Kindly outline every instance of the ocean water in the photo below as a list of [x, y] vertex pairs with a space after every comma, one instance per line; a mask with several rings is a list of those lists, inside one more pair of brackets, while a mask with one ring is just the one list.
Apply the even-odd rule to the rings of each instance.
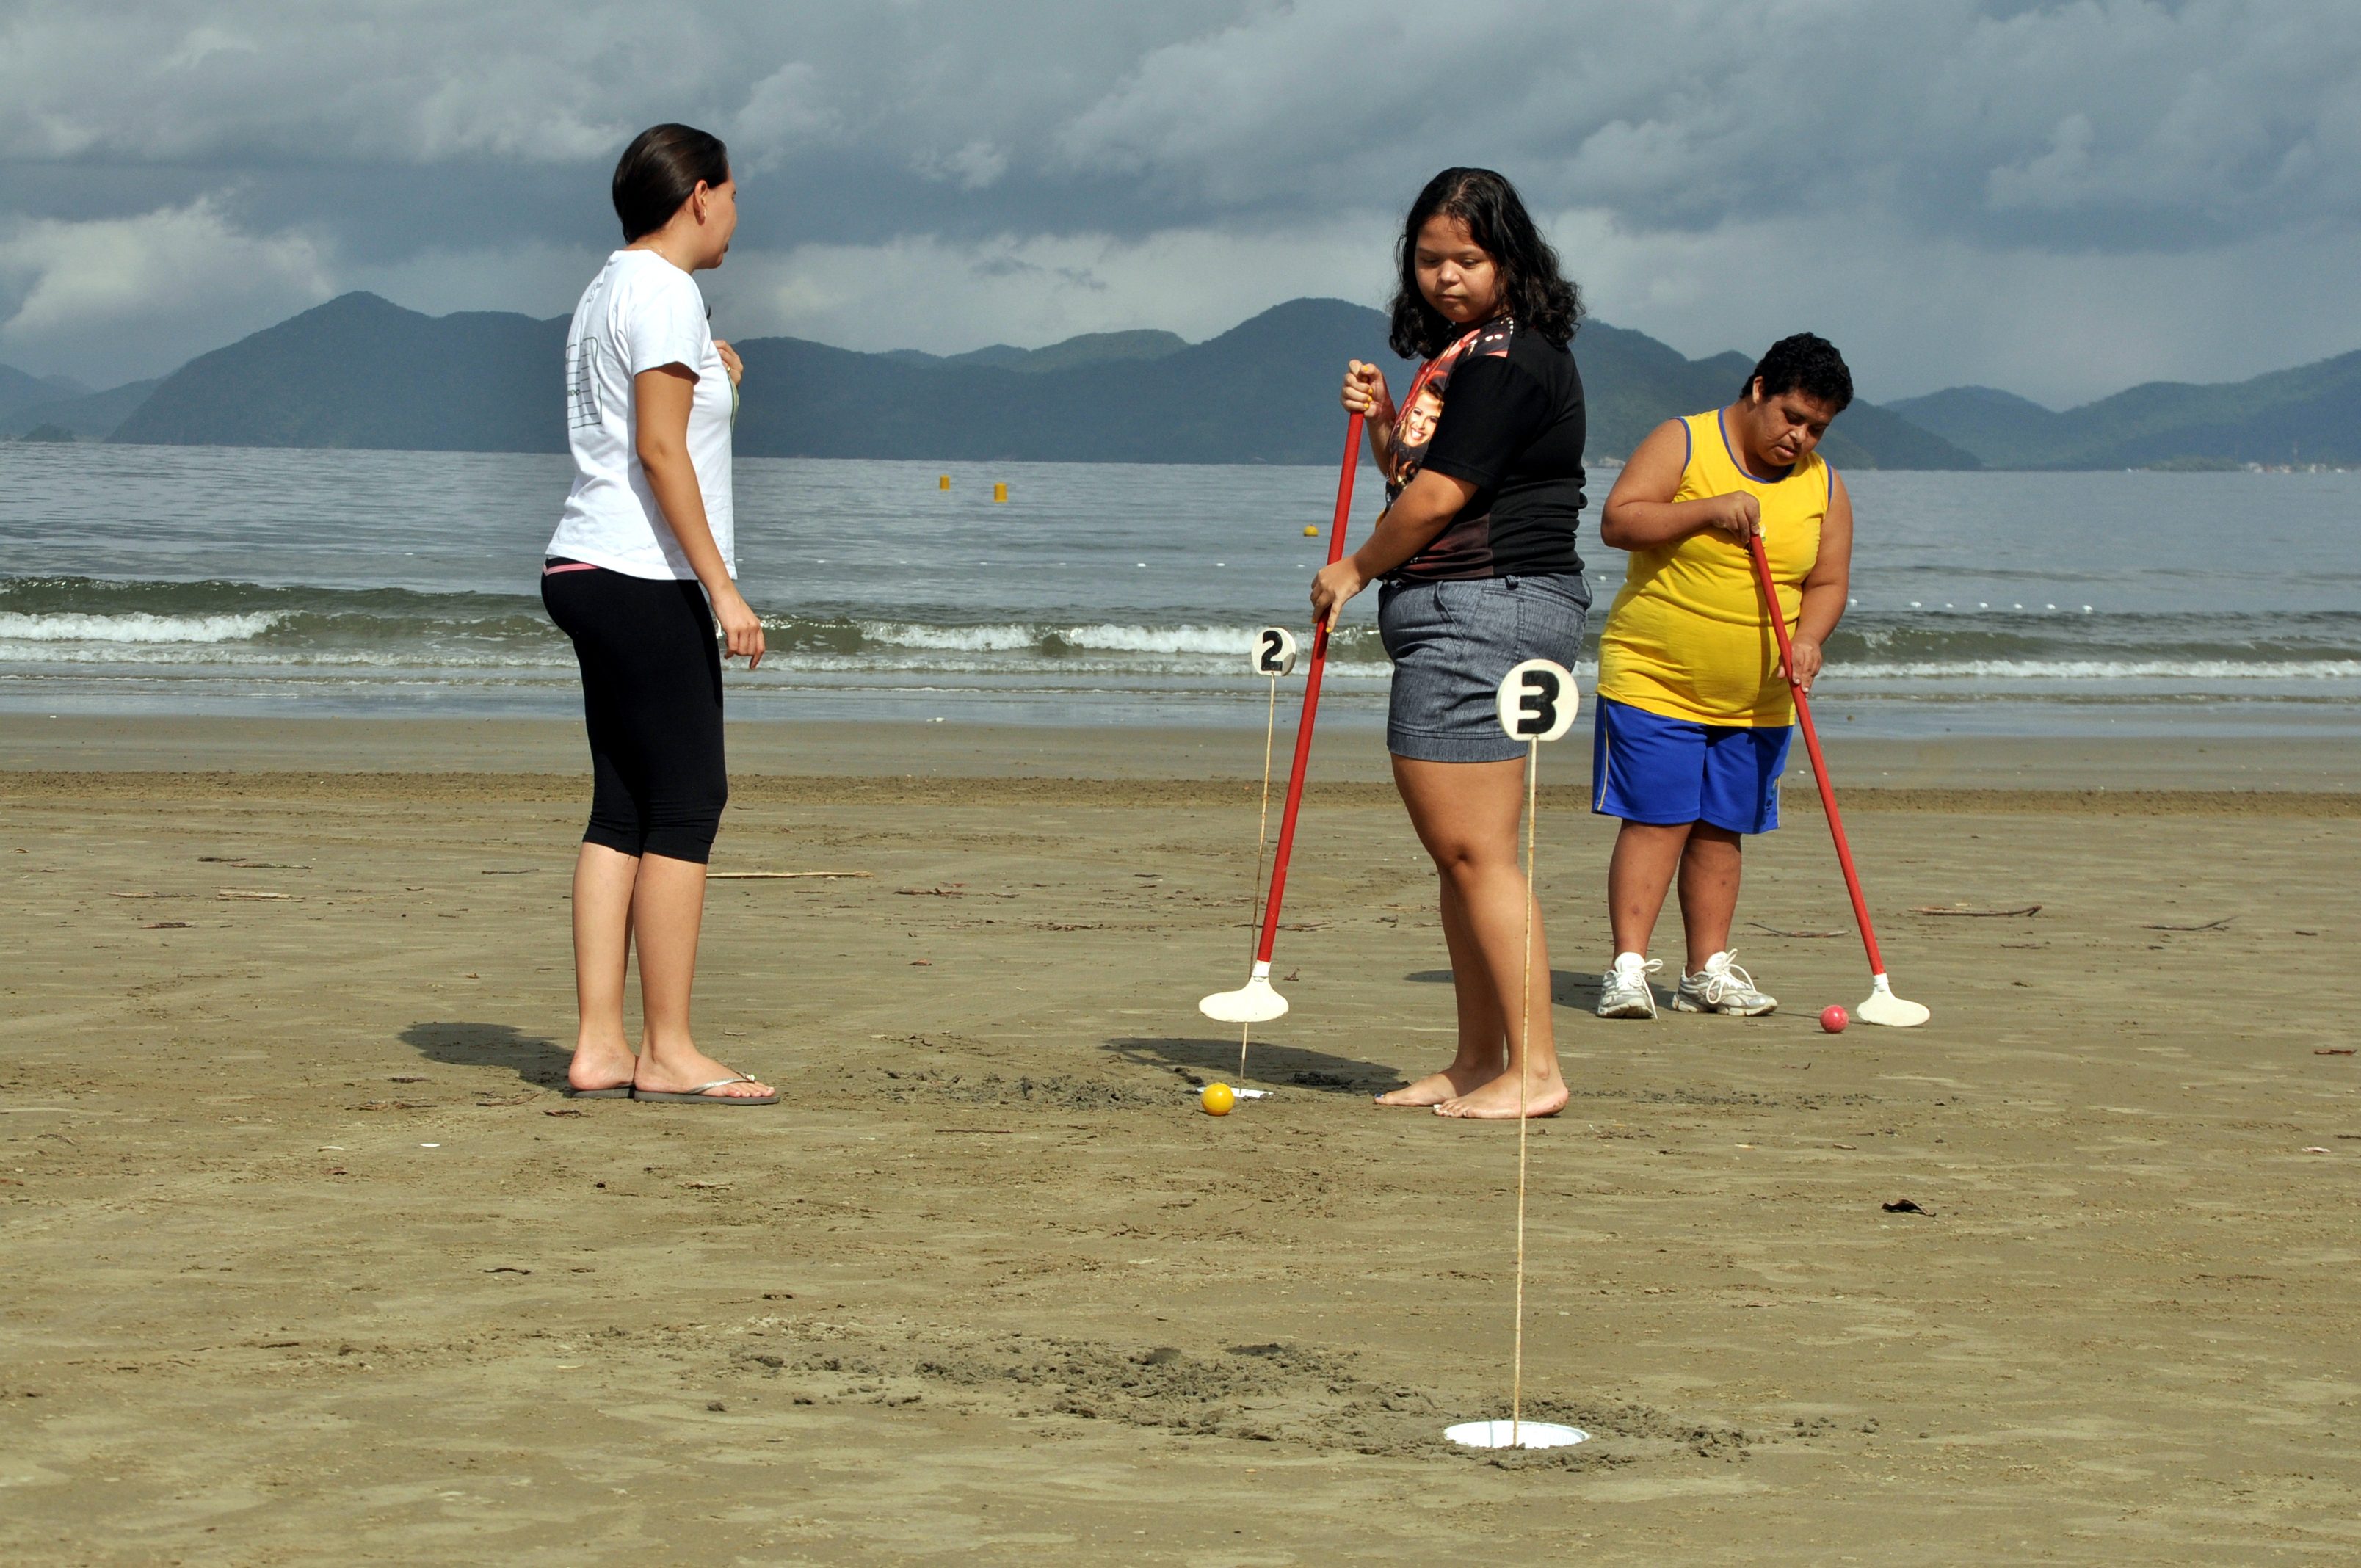
[[[537, 568], [569, 475], [564, 456], [0, 444], [0, 712], [576, 713], [572, 654], [539, 609]], [[1246, 670], [1251, 629], [1306, 621], [1308, 578], [1323, 558], [1334, 472], [1317, 468], [1003, 464], [956, 468], [944, 493], [936, 464], [749, 459], [737, 466], [741, 581], [770, 629], [763, 668], [729, 675], [732, 716], [1084, 724], [1259, 724], [1268, 688]], [[1848, 475], [1859, 514], [1852, 607], [1834, 641], [1817, 707], [1873, 733], [2246, 733], [2361, 729], [2361, 474], [1861, 474]], [[1336, 646], [1326, 713], [1344, 725], [1381, 722], [1387, 671], [1369, 593], [1353, 606]], [[1583, 545], [1600, 616], [1620, 582], [1622, 555], [1598, 545], [1587, 517]], [[1352, 536], [1364, 537], [1383, 499], [1373, 470], [1361, 472]], [[1613, 475], [1594, 470], [1594, 512]]]

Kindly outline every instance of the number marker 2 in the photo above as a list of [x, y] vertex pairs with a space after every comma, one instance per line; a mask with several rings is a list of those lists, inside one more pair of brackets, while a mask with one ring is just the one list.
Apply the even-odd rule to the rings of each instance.
[[1253, 659], [1253, 672], [1260, 676], [1279, 677], [1291, 674], [1297, 660], [1298, 647], [1296, 639], [1288, 630], [1276, 626], [1266, 626], [1256, 634]]

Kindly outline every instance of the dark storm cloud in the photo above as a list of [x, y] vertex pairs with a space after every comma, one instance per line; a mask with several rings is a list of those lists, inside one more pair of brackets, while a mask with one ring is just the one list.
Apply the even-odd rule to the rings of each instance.
[[[0, 20], [0, 354], [145, 369], [338, 288], [366, 283], [438, 310], [467, 302], [563, 311], [573, 274], [611, 243], [603, 181], [620, 143], [653, 119], [686, 118], [729, 138], [749, 190], [741, 247], [725, 277], [748, 326], [858, 339], [878, 313], [865, 274], [927, 295], [900, 317], [932, 347], [1115, 323], [1213, 328], [1293, 291], [1373, 294], [1390, 215], [1434, 166], [1479, 160], [1510, 171], [1587, 275], [1601, 311], [1703, 350], [1739, 341], [1775, 297], [1747, 266], [1768, 247], [1819, 280], [1790, 285], [1855, 336], [1872, 374], [1944, 353], [1967, 375], [2009, 367], [2008, 321], [2088, 317], [2105, 348], [2085, 377], [2205, 357], [2229, 331], [2278, 347], [2312, 267], [2361, 229], [2361, 8], [2343, 0], [1977, 5], [1962, 0], [1494, 0], [1420, 12], [1327, 0], [963, 4], [223, 4], [14, 6]], [[2267, 299], [2225, 294], [2250, 252], [2281, 270]], [[2134, 345], [2142, 312], [2211, 317], [2203, 344], [2158, 326]], [[1948, 326], [1922, 323], [1917, 293], [1939, 283]], [[1221, 277], [1224, 239], [1244, 276]], [[2361, 334], [2350, 308], [2328, 330]]]

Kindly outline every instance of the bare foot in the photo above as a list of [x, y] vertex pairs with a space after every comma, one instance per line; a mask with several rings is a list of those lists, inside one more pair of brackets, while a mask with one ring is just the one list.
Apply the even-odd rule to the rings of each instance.
[[1398, 1108], [1431, 1108], [1464, 1095], [1498, 1075], [1500, 1069], [1497, 1064], [1467, 1068], [1455, 1061], [1446, 1069], [1413, 1081], [1401, 1088], [1375, 1096], [1376, 1105]]
[[[1511, 1074], [1504, 1073], [1463, 1096], [1441, 1102], [1433, 1107], [1436, 1115], [1463, 1119], [1516, 1120], [1519, 1113], [1519, 1086]], [[1562, 1080], [1554, 1076], [1551, 1080], [1530, 1083], [1525, 1091], [1525, 1116], [1542, 1119], [1558, 1114], [1568, 1102], [1569, 1092]]]
[[599, 1044], [579, 1041], [569, 1066], [568, 1085], [577, 1091], [597, 1091], [624, 1087], [631, 1084], [638, 1059], [626, 1044], [616, 1042]]
[[[659, 1069], [645, 1056], [641, 1058], [633, 1080], [634, 1089], [649, 1092], [675, 1093], [693, 1091], [721, 1080], [737, 1078], [736, 1070], [692, 1047], [668, 1052]], [[776, 1092], [769, 1084], [749, 1080], [720, 1084], [704, 1091], [710, 1098], [763, 1098]]]

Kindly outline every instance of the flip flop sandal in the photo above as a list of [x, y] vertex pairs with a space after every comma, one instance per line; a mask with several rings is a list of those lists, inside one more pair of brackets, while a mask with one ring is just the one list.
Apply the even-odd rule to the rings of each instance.
[[711, 1094], [710, 1091], [736, 1083], [759, 1081], [749, 1075], [738, 1074], [731, 1077], [715, 1080], [686, 1091], [653, 1091], [632, 1089], [630, 1095], [636, 1101], [661, 1102], [687, 1102], [741, 1107], [771, 1105], [779, 1102], [776, 1091], [762, 1096], [722, 1096]]
[[584, 1090], [568, 1086], [562, 1091], [565, 1097], [576, 1099], [593, 1098], [630, 1098], [631, 1094], [631, 1084], [627, 1083], [607, 1088]]

